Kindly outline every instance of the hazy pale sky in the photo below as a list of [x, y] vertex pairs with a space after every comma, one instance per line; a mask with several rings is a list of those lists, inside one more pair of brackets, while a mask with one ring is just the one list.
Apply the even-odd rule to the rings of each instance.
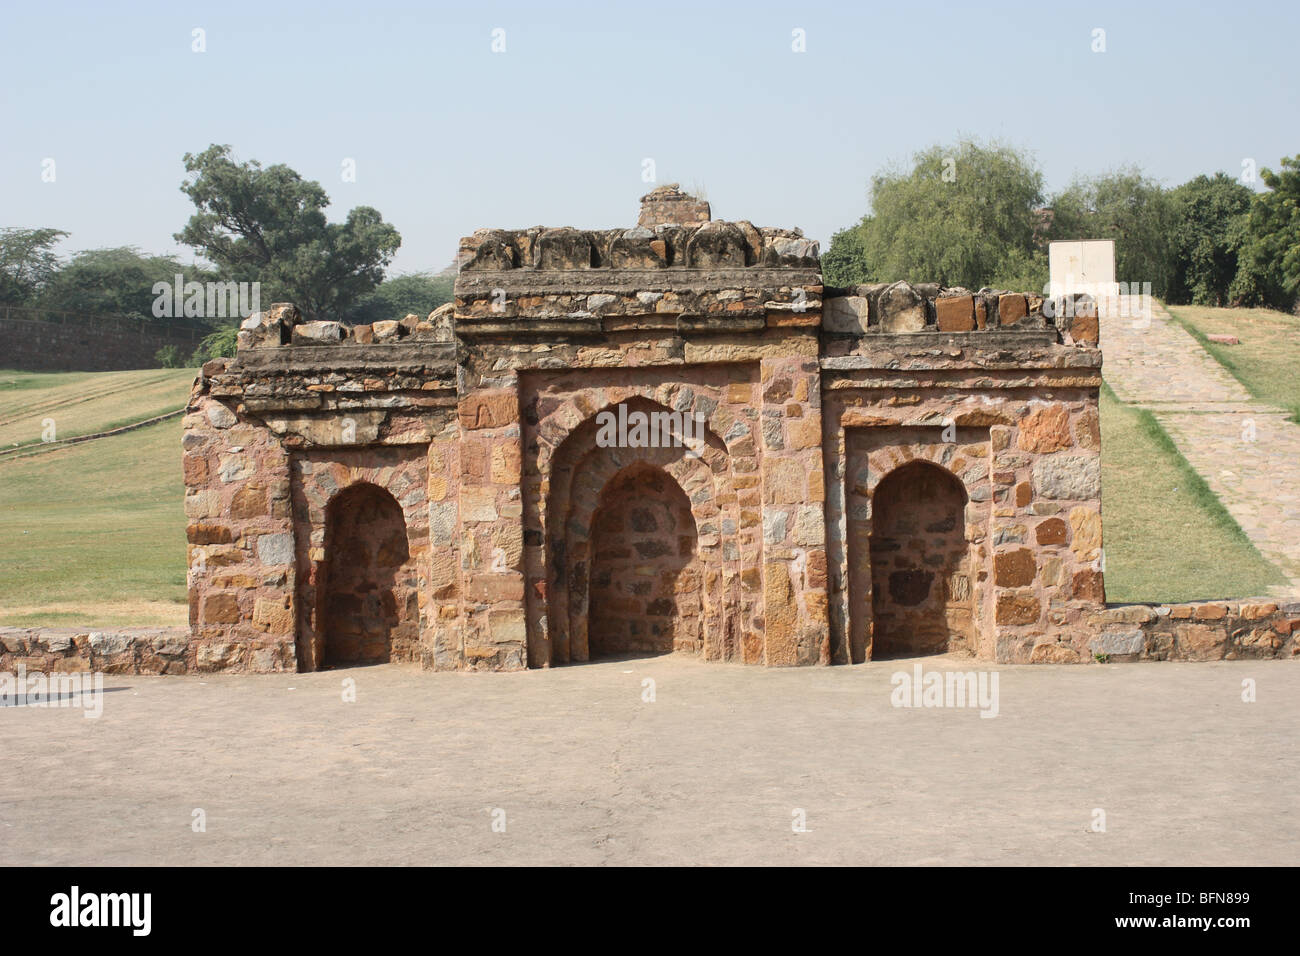
[[[1033, 153], [1053, 191], [1074, 177], [1133, 163], [1169, 185], [1221, 169], [1238, 176], [1245, 158], [1265, 167], [1300, 151], [1300, 72], [1294, 60], [1300, 8], [1293, 0], [1256, 3], [880, 4], [786, 2], [510, 3], [261, 2], [73, 3], [5, 1], [0, 23], [0, 225], [55, 226], [73, 233], [63, 251], [120, 245], [193, 257], [173, 240], [193, 209], [180, 190], [183, 153], [227, 142], [239, 158], [284, 163], [326, 187], [333, 221], [358, 204], [375, 206], [403, 235], [393, 273], [442, 268], [452, 260], [458, 238], [482, 226], [620, 226], [634, 223], [648, 158], [658, 181], [704, 187], [716, 217], [800, 228], [822, 241], [863, 214], [870, 175], [935, 142], [996, 138]], [[341, 179], [345, 160], [355, 161], [355, 183]], [[1105, 52], [1092, 52], [1097, 29], [1104, 30]], [[193, 52], [195, 29], [202, 29], [205, 52]], [[794, 52], [795, 30], [803, 31], [806, 52]], [[48, 159], [54, 160], [54, 182], [41, 180]]]

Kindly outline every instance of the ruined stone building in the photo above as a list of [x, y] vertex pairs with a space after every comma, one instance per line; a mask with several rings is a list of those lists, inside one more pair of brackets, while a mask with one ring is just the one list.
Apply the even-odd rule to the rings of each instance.
[[708, 204], [666, 186], [647, 195], [634, 228], [481, 230], [462, 241], [453, 302], [428, 316], [355, 327], [303, 321], [293, 305], [278, 305], [245, 321], [236, 358], [205, 365], [185, 417], [184, 455], [190, 560], [190, 666], [267, 671], [397, 659], [439, 669], [548, 667], [605, 656], [676, 651], [708, 660], [781, 666], [862, 662], [877, 657], [958, 651], [986, 661], [1089, 660], [1099, 634], [1138, 629], [1136, 654], [1176, 643], [1154, 624], [1102, 609], [1098, 322], [1086, 309], [1059, 309], [1033, 295], [906, 285], [824, 288], [816, 245], [796, 230], [712, 220]]

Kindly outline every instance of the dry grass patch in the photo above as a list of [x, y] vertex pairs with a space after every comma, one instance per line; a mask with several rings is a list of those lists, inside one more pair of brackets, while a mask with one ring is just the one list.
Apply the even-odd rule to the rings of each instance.
[[[1200, 343], [1222, 365], [1259, 401], [1289, 411], [1293, 420], [1300, 421], [1300, 317], [1265, 309], [1236, 309], [1193, 306], [1178, 306], [1167, 309]], [[1240, 345], [1223, 345], [1207, 340], [1210, 334], [1234, 335], [1240, 339]]]
[[183, 369], [154, 369], [103, 373], [44, 373], [0, 371], [0, 449], [41, 444], [47, 422], [53, 421], [56, 439], [65, 439], [104, 431], [152, 418], [185, 406], [196, 372]]

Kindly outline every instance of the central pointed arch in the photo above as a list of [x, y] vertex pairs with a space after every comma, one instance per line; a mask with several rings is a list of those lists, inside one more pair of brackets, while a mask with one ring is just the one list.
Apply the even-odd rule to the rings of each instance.
[[[700, 572], [698, 638], [679, 638], [675, 624], [672, 639], [677, 649], [694, 651], [709, 659], [733, 659], [738, 653], [737, 614], [727, 611], [739, 607], [739, 548], [735, 539], [736, 509], [729, 468], [725, 445], [709, 430], [683, 443], [657, 447], [607, 447], [597, 442], [599, 411], [577, 424], [550, 457], [539, 523], [544, 544], [546, 657], [541, 663], [583, 661], [590, 659], [592, 537], [603, 492], [615, 476], [636, 465], [657, 469], [675, 485], [689, 505]], [[622, 403], [614, 403], [600, 411], [612, 411], [623, 403], [629, 411], [668, 413], [669, 408], [647, 397], [630, 396]], [[684, 574], [679, 580], [691, 582], [694, 577]], [[725, 499], [729, 513], [718, 502]]]

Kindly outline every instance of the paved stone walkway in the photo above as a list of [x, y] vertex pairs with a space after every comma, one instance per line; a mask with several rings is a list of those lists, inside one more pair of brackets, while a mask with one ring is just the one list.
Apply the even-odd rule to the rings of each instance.
[[[0, 706], [0, 740], [8, 772], [0, 775], [0, 866], [304, 865], [1006, 865], [1289, 866], [1297, 862], [1300, 755], [1293, 734], [1300, 717], [1300, 667], [1284, 661], [999, 666], [996, 719], [968, 707], [894, 707], [895, 674], [988, 668], [966, 659], [928, 658], [845, 667], [757, 668], [664, 657], [498, 674], [430, 673], [394, 665], [312, 673], [190, 677], [107, 676], [98, 719], [86, 719], [81, 707]], [[1246, 678], [1257, 682], [1257, 703], [1240, 700]]]
[[1149, 320], [1124, 316], [1104, 316], [1101, 321], [1104, 378], [1122, 401], [1150, 410], [1264, 556], [1293, 579], [1290, 587], [1277, 589], [1278, 596], [1300, 593], [1300, 427], [1288, 420], [1284, 411], [1258, 402], [1158, 303], [1153, 302]]

